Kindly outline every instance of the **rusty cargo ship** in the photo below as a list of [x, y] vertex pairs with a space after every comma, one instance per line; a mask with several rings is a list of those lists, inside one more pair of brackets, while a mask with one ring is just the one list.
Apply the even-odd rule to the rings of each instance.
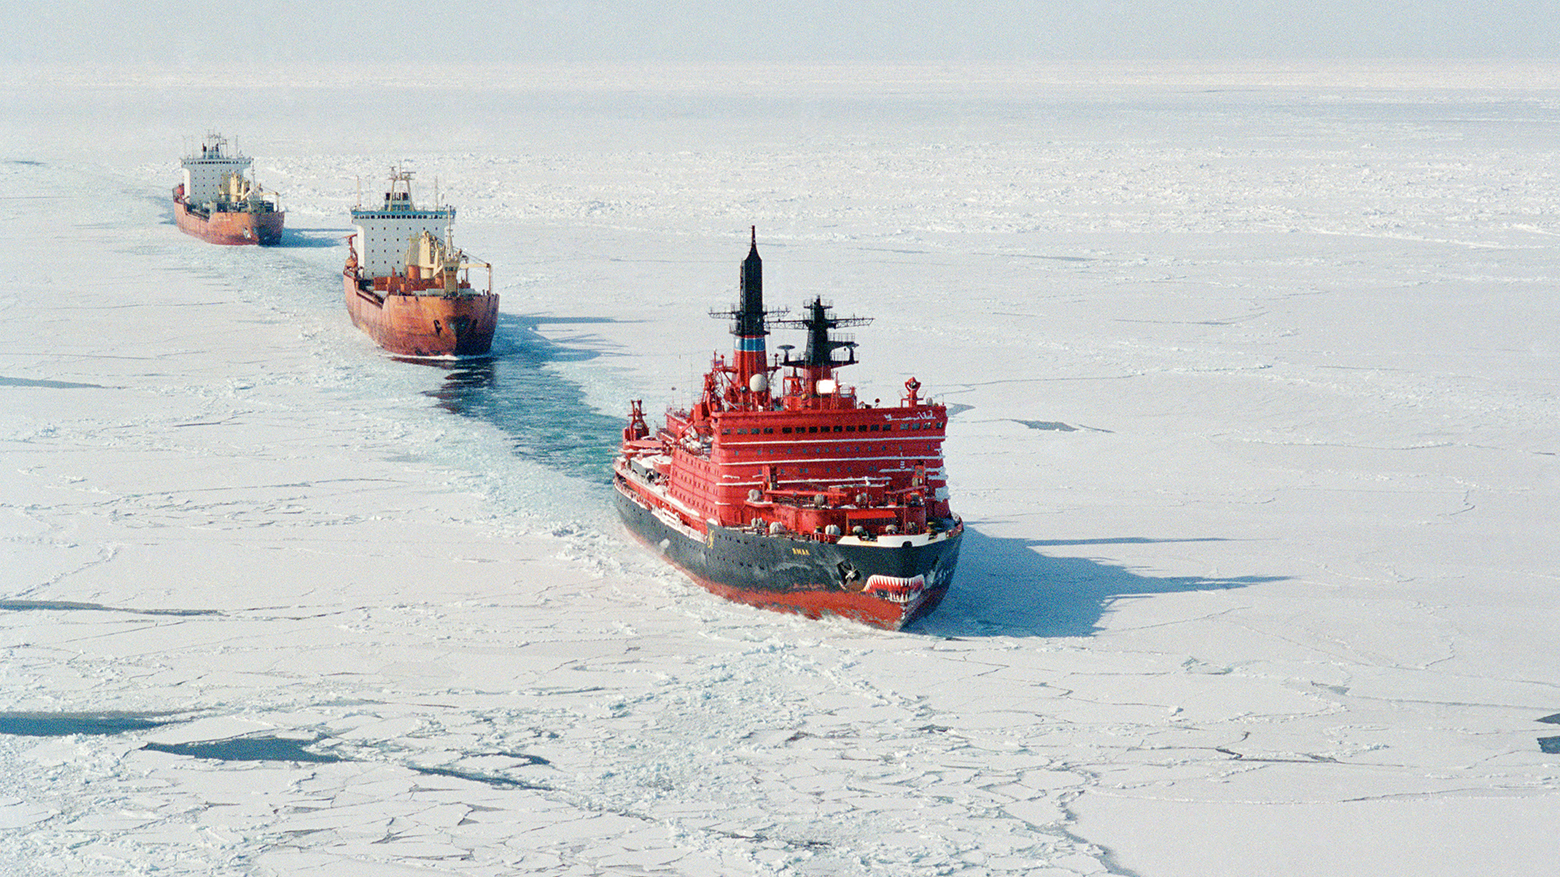
[[[349, 255], [343, 273], [346, 305], [352, 319], [374, 342], [391, 353], [411, 357], [470, 357], [488, 354], [495, 331], [499, 296], [492, 291], [492, 266], [470, 258], [453, 244], [454, 207], [417, 208], [411, 197], [411, 172], [393, 169], [382, 204], [377, 208], [356, 207], [351, 212], [353, 231], [348, 237]], [[471, 268], [487, 269], [486, 289], [472, 287]]]
[[211, 133], [204, 141], [199, 151], [182, 158], [183, 181], [172, 190], [176, 225], [181, 231], [215, 244], [232, 245], [275, 245], [281, 240], [285, 217], [275, 193], [264, 191], [247, 173], [253, 160], [234, 149], [230, 152], [225, 137]]
[[[638, 538], [707, 589], [737, 602], [814, 617], [837, 616], [896, 630], [934, 610], [952, 581], [965, 526], [950, 508], [942, 450], [948, 418], [946, 406], [922, 398], [918, 381], [909, 379], [898, 405], [866, 404], [838, 380], [839, 369], [856, 363], [854, 341], [834, 331], [870, 320], [839, 317], [818, 297], [799, 319], [782, 319], [783, 311], [765, 312], [755, 230], [750, 251], [741, 268], [741, 298], [735, 309], [710, 315], [730, 319], [736, 345], [730, 361], [717, 354], [692, 407], [668, 411], [663, 425], [652, 431], [639, 401], [633, 401], [614, 468], [614, 500], [625, 525]], [[770, 360], [765, 341], [770, 325], [804, 329], [807, 343], [800, 357], [789, 344]]]

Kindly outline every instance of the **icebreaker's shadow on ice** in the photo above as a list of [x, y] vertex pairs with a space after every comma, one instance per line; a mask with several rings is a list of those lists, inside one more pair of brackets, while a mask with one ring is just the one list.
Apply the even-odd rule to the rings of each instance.
[[623, 421], [591, 409], [581, 387], [548, 368], [550, 364], [589, 360], [601, 355], [589, 338], [567, 347], [550, 342], [538, 332], [538, 326], [550, 323], [584, 324], [617, 322], [607, 317], [522, 317], [500, 313], [490, 356], [457, 362], [415, 360], [446, 371], [443, 386], [427, 392], [442, 408], [454, 414], [485, 420], [510, 436], [514, 453], [575, 477], [602, 484], [611, 483], [611, 461], [620, 440]]
[[1087, 637], [1099, 631], [1102, 617], [1118, 599], [1186, 592], [1231, 589], [1259, 583], [1284, 580], [1285, 576], [1197, 577], [1156, 577], [1137, 574], [1115, 565], [1085, 558], [1049, 557], [1038, 551], [1048, 546], [1220, 541], [1216, 538], [1148, 539], [1137, 537], [1111, 537], [1089, 540], [1064, 541], [989, 537], [967, 526], [952, 587], [940, 608], [912, 628], [919, 633], [944, 636], [1010, 636]]

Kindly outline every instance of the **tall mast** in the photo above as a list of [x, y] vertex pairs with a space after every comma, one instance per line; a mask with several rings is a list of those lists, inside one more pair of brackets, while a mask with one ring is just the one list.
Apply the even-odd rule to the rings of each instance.
[[[807, 329], [807, 344], [802, 358], [786, 357], [784, 365], [802, 369], [804, 377], [805, 395], [828, 395], [834, 392], [833, 379], [835, 369], [854, 364], [856, 343], [852, 337], [834, 334], [834, 328], [868, 325], [872, 318], [854, 317], [836, 317], [829, 306], [822, 302], [821, 297], [817, 297], [807, 308], [808, 317], [776, 321], [777, 325], [790, 326]], [[844, 358], [835, 357], [835, 351], [844, 350]]]

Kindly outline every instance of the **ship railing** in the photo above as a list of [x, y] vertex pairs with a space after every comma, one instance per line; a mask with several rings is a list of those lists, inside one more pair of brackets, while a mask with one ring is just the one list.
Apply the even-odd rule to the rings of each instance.
[[894, 494], [889, 488], [890, 480], [885, 478], [861, 477], [853, 479], [831, 480], [824, 482], [790, 482], [792, 487], [767, 487], [762, 490], [763, 497], [797, 497], [812, 499], [821, 494], [833, 499], [839, 499], [843, 505], [854, 501], [857, 506], [870, 506], [883, 505], [883, 499]]

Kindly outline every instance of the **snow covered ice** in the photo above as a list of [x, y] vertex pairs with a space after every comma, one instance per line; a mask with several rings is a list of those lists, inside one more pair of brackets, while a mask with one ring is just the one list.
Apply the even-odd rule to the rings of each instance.
[[[441, 75], [305, 69], [264, 87], [220, 86], [193, 71], [79, 76], [13, 70], [0, 101], [0, 238], [10, 256], [0, 390], [0, 872], [22, 874], [1141, 875], [1513, 874], [1551, 871], [1560, 785], [1560, 656], [1555, 647], [1560, 363], [1560, 69], [1552, 65], [1354, 65], [582, 70], [500, 69]], [[749, 225], [756, 225], [773, 307], [821, 294], [845, 314], [872, 315], [850, 378], [866, 398], [892, 398], [908, 375], [949, 405], [952, 498], [970, 528], [955, 585], [941, 610], [903, 635], [746, 609], [702, 592], [621, 534], [607, 504], [606, 467], [628, 399], [683, 404], [726, 329], [706, 314], [733, 299]], [[351, 326], [339, 297], [347, 209], [400, 161], [459, 211], [457, 242], [494, 264], [502, 311], [493, 362], [459, 367], [395, 362]], [[178, 233], [168, 203], [184, 144], [215, 126], [234, 138], [289, 213], [283, 248], [219, 248]]]

